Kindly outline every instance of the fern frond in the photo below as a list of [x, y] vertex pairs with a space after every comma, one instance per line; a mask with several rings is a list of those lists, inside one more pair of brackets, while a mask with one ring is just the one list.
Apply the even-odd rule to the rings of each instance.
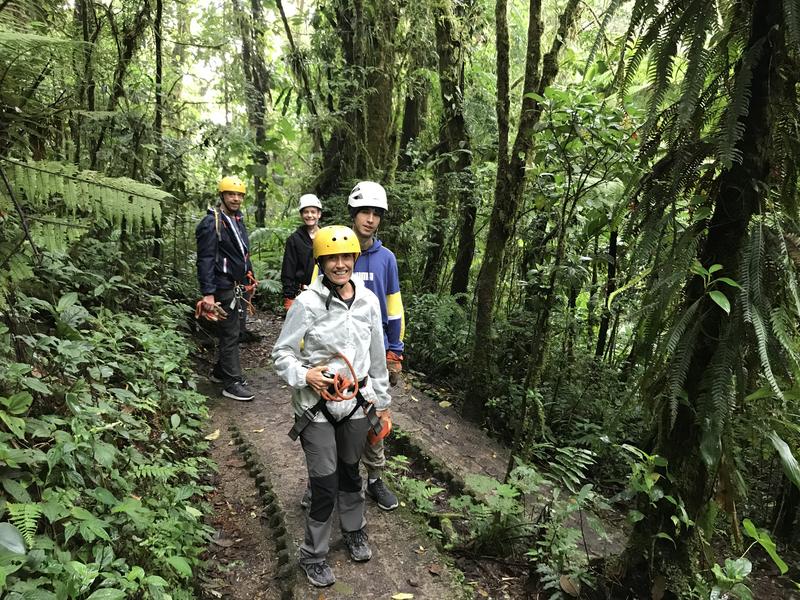
[[73, 164], [53, 161], [24, 162], [8, 159], [1, 159], [9, 165], [8, 173], [16, 195], [26, 199], [38, 211], [56, 209], [56, 216], [75, 215], [77, 211], [104, 216], [108, 222], [120, 226], [124, 220], [133, 231], [141, 225], [150, 226], [161, 219], [162, 203], [172, 199], [172, 195], [153, 186], [125, 178], [113, 178], [91, 171], [80, 171]]
[[773, 309], [770, 314], [770, 320], [774, 337], [779, 343], [782, 349], [790, 358], [798, 369], [800, 369], [800, 360], [795, 348], [796, 344], [794, 340], [798, 339], [800, 333], [794, 325], [795, 319], [791, 317], [782, 305]]
[[696, 314], [701, 304], [700, 298], [692, 303], [686, 311], [682, 315], [670, 333], [666, 343], [665, 351], [667, 356], [674, 356], [676, 350], [683, 337], [686, 330], [690, 323], [693, 323]]
[[666, 393], [670, 419], [670, 428], [674, 427], [677, 417], [680, 394], [684, 387], [688, 373], [694, 348], [697, 342], [700, 319], [696, 319], [682, 337], [668, 366], [668, 379]]
[[744, 131], [744, 125], [742, 119], [748, 113], [751, 95], [753, 68], [758, 61], [763, 50], [765, 39], [763, 38], [753, 44], [741, 60], [741, 65], [738, 71], [731, 94], [730, 101], [716, 137], [717, 145], [717, 155], [725, 168], [730, 169], [734, 162], [738, 162], [741, 157], [741, 152], [736, 146]]
[[585, 76], [588, 70], [593, 63], [596, 55], [605, 36], [610, 22], [617, 10], [622, 4], [623, 0], [611, 0], [610, 4], [603, 14], [603, 19], [599, 27], [585, 64], [583, 71], [583, 76]]
[[8, 510], [10, 522], [20, 531], [25, 541], [29, 548], [33, 547], [34, 540], [34, 536], [38, 528], [38, 521], [43, 512], [40, 503], [30, 502], [27, 503], [6, 503], [6, 509]]
[[756, 337], [759, 356], [764, 375], [773, 391], [779, 399], [783, 400], [783, 394], [774, 375], [768, 352], [768, 332], [760, 311], [757, 307], [753, 306], [751, 309], [752, 322]]
[[783, 6], [785, 29], [785, 43], [790, 53], [797, 57], [800, 53], [800, 0], [783, 0], [782, 4]]

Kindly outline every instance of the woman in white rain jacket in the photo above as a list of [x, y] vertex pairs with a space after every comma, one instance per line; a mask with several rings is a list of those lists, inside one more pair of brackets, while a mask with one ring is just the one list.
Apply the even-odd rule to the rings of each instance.
[[[387, 418], [390, 402], [381, 313], [377, 297], [358, 279], [352, 279], [352, 269], [361, 249], [354, 232], [347, 227], [332, 226], [320, 229], [314, 240], [314, 256], [322, 273], [292, 304], [272, 353], [277, 374], [291, 386], [295, 413], [298, 423], [306, 410], [316, 406], [329, 381], [323, 374], [335, 373], [352, 378], [349, 368], [339, 353], [351, 363], [356, 378], [365, 384], [360, 389], [363, 399], [373, 404], [382, 417]], [[300, 548], [300, 564], [312, 584], [322, 587], [334, 584], [335, 578], [326, 561], [334, 506], [337, 505], [345, 544], [353, 560], [364, 561], [372, 558], [365, 531], [364, 494], [358, 467], [369, 427], [364, 411], [356, 406], [356, 399], [325, 403], [328, 415], [318, 412], [300, 433], [308, 467], [312, 498], [306, 521], [305, 541]]]

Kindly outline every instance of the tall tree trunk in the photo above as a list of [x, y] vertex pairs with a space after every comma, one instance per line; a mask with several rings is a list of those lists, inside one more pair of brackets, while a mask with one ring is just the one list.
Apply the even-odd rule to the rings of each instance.
[[509, 54], [506, 0], [498, 0], [496, 7], [497, 35], [497, 110], [499, 130], [497, 172], [494, 200], [483, 262], [476, 285], [476, 322], [471, 359], [472, 369], [471, 393], [466, 396], [463, 407], [464, 417], [478, 421], [482, 419], [485, 404], [490, 392], [481, 367], [493, 355], [492, 332], [498, 277], [505, 253], [505, 248], [512, 234], [525, 184], [525, 170], [532, 146], [533, 129], [541, 115], [541, 106], [533, 97], [533, 93], [543, 95], [546, 87], [552, 83], [559, 70], [558, 54], [577, 15], [578, 0], [570, 0], [560, 17], [558, 30], [550, 50], [543, 58], [541, 76], [539, 75], [542, 29], [540, 0], [530, 0], [526, 61], [519, 126], [510, 157], [508, 153], [508, 128], [509, 99], [508, 66]]
[[252, 152], [255, 205], [255, 219], [257, 227], [264, 227], [266, 211], [266, 191], [263, 179], [268, 161], [268, 157], [264, 149], [266, 138], [266, 112], [268, 88], [268, 75], [263, 59], [262, 17], [260, 0], [251, 0], [249, 13], [245, 12], [239, 0], [233, 0], [233, 6], [240, 29], [242, 45], [242, 67], [244, 75], [246, 107], [249, 125], [254, 137], [254, 148]]
[[412, 169], [413, 157], [408, 153], [410, 144], [418, 139], [423, 130], [428, 108], [428, 96], [431, 89], [427, 79], [423, 77], [411, 77], [408, 82], [405, 97], [399, 151], [397, 161], [399, 170], [408, 171]]
[[[752, 216], [759, 210], [764, 195], [762, 183], [768, 180], [770, 173], [771, 128], [777, 116], [771, 111], [771, 103], [778, 99], [785, 82], [779, 73], [783, 61], [781, 1], [777, 0], [757, 0], [753, 6], [749, 43], [743, 54], [760, 45], [760, 52], [750, 74], [738, 63], [735, 78], [751, 77], [749, 110], [739, 119], [744, 131], [737, 145], [743, 162], [721, 172], [714, 182], [709, 198], [714, 204], [714, 211], [707, 229], [707, 236], [698, 253], [698, 260], [707, 268], [713, 264], [721, 264], [724, 272], [738, 278], [738, 261]], [[707, 296], [702, 278], [694, 276], [685, 283], [685, 308], [699, 300], [699, 335], [692, 351], [684, 386], [686, 401], [680, 403], [673, 423], [668, 407], [661, 414], [660, 435], [655, 451], [668, 460], [670, 480], [664, 482], [665, 494], [682, 499], [689, 518], [695, 521], [702, 515], [712, 495], [716, 478], [716, 467], [707, 465], [702, 456], [703, 424], [698, 422], [697, 415], [704, 392], [703, 377], [720, 345], [720, 339], [730, 318]], [[674, 543], [655, 537], [675, 513], [675, 507], [663, 500], [653, 507], [644, 507], [645, 518], [636, 524], [628, 544], [629, 577], [631, 584], [640, 584], [640, 590], [649, 587], [649, 581], [641, 581], [642, 577], [671, 574], [677, 569], [691, 576], [697, 572], [698, 541], [694, 528], [683, 528], [674, 538]]]
[[[129, 65], [139, 45], [140, 39], [146, 29], [150, 14], [150, 7], [149, 0], [144, 0], [135, 16], [124, 26], [121, 36], [117, 30], [112, 12], [110, 7], [106, 7], [110, 25], [117, 43], [118, 53], [118, 59], [114, 73], [111, 94], [106, 106], [106, 112], [113, 112], [116, 108], [121, 97], [125, 94], [124, 79]], [[98, 170], [99, 152], [102, 146], [109, 126], [104, 123], [90, 151], [90, 170]], [[91, 96], [94, 96], [94, 89], [91, 89]]]
[[450, 208], [454, 197], [458, 198], [459, 212], [459, 244], [450, 292], [456, 294], [466, 292], [470, 267], [474, 250], [474, 228], [476, 209], [473, 194], [471, 143], [464, 116], [464, 85], [463, 72], [465, 52], [452, 2], [446, 0], [437, 4], [434, 12], [442, 113], [438, 148], [440, 156], [436, 168], [436, 214], [430, 226], [428, 237], [430, 243], [423, 282], [426, 289], [433, 291], [438, 283], [439, 275], [446, 260], [444, 249], [446, 230], [450, 229]]
[[400, 16], [400, 3], [381, 0], [374, 0], [368, 3], [368, 19], [363, 30], [368, 39], [368, 50], [364, 54], [366, 103], [365, 144], [368, 178], [384, 182], [391, 180], [394, 171], [396, 155], [396, 138], [393, 105], [395, 76], [395, 35]]
[[340, 124], [335, 128], [323, 154], [323, 168], [314, 185], [318, 194], [328, 195], [353, 179], [375, 179], [385, 182], [392, 177], [396, 156], [396, 139], [393, 107], [394, 87], [395, 35], [403, 3], [378, 0], [335, 0], [333, 12], [324, 12], [340, 36], [346, 83], [342, 91], [339, 104], [343, 114]]
[[[163, 87], [162, 27], [163, 11], [163, 0], [156, 0], [156, 8], [153, 26], [155, 47], [155, 101], [153, 135], [157, 148], [153, 168], [155, 174], [163, 186], [164, 178], [162, 161], [163, 151], [163, 114], [164, 110]], [[162, 231], [160, 217], [154, 224], [154, 243], [152, 251], [153, 257], [157, 259], [162, 259], [162, 246], [161, 241]]]
[[315, 152], [321, 151], [323, 145], [322, 134], [320, 130], [319, 116], [311, 89], [310, 82], [303, 56], [295, 43], [291, 28], [284, 9], [282, 0], [276, 0], [277, 5], [291, 51], [289, 59], [292, 73], [299, 86], [301, 95], [308, 111], [312, 118], [310, 124], [310, 130]]
[[610, 311], [609, 300], [616, 287], [617, 251], [617, 242], [618, 232], [615, 230], [610, 232], [609, 238], [608, 255], [608, 265], [606, 289], [598, 335], [595, 351], [595, 356], [599, 361], [603, 357], [605, 352], [611, 312]]

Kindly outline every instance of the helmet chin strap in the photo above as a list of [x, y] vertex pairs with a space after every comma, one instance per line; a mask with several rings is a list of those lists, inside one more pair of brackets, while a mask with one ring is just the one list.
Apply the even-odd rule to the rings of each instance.
[[232, 210], [225, 200], [224, 194], [220, 193], [220, 203], [224, 206], [228, 213], [232, 214], [231, 215], [235, 214], [236, 211]]
[[340, 293], [340, 291], [343, 287], [349, 283], [349, 280], [343, 284], [339, 285], [330, 280], [327, 275], [323, 271], [323, 278], [322, 282], [325, 287], [329, 289], [329, 293], [328, 297], [325, 302], [326, 310], [329, 310], [330, 304], [334, 295], [339, 299], [342, 300]]

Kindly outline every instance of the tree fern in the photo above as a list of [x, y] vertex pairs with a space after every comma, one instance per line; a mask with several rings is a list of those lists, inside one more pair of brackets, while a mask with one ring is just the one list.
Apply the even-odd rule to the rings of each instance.
[[30, 502], [28, 503], [7, 503], [6, 508], [9, 514], [9, 519], [14, 526], [20, 531], [25, 541], [29, 548], [33, 547], [34, 537], [38, 528], [38, 520], [42, 513], [42, 509], [40, 503]]
[[[4, 159], [14, 194], [32, 216], [33, 221], [39, 220], [43, 223], [32, 227], [32, 233], [38, 243], [52, 250], [63, 251], [84, 232], [83, 222], [74, 220], [87, 214], [104, 219], [110, 224], [137, 232], [142, 225], [148, 227], [161, 220], [162, 204], [172, 199], [171, 195], [153, 186], [125, 178], [111, 178], [95, 172], [78, 170], [73, 164], [57, 162], [26, 162]], [[11, 211], [7, 190], [0, 188], [0, 208]]]

